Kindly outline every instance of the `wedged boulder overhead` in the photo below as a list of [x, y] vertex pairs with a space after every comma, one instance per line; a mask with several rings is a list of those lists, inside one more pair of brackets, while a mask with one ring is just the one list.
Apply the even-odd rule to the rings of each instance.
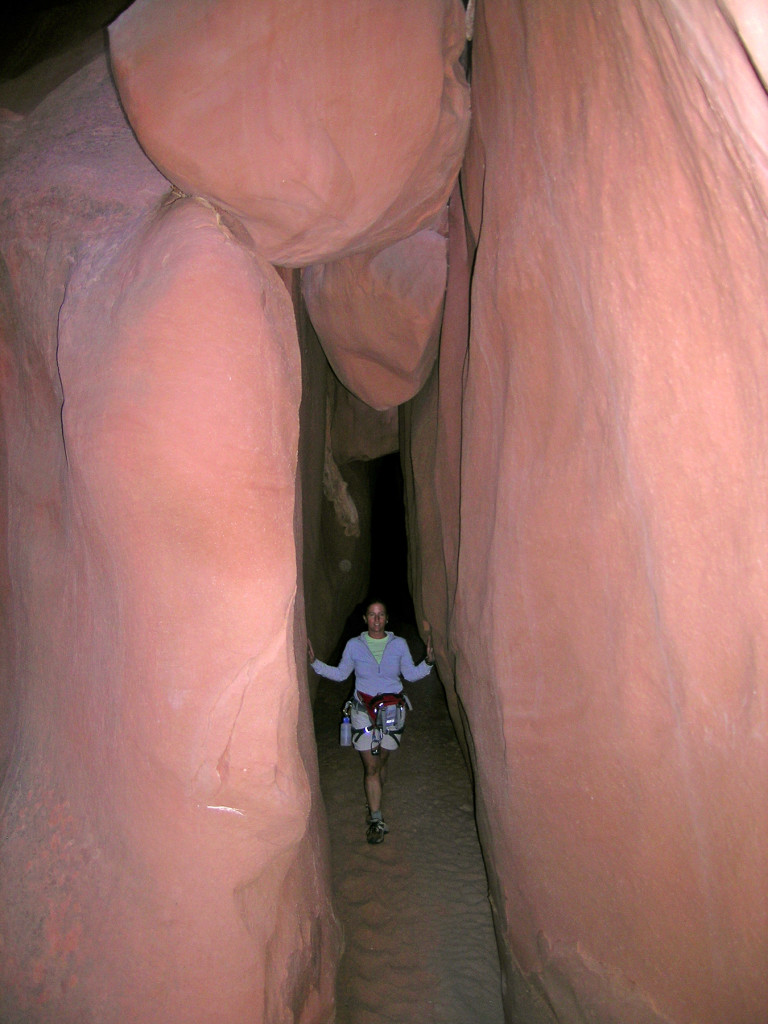
[[396, 407], [414, 396], [422, 386], [436, 357], [445, 291], [447, 266], [447, 245], [444, 213], [436, 224], [382, 250], [353, 255], [333, 262], [309, 267], [302, 271], [302, 291], [310, 317], [331, 365], [342, 383], [363, 402], [379, 411]]
[[200, 0], [137, 0], [109, 29], [114, 74], [126, 113], [144, 149], [164, 174], [186, 193], [199, 194], [242, 217], [260, 252], [273, 263], [300, 267], [364, 249], [381, 248], [423, 227], [447, 200], [461, 162], [469, 118], [468, 88], [459, 60], [465, 45], [464, 11], [459, 0], [348, 0], [341, 2], [223, 0], [214, 4]]
[[[438, 643], [469, 724], [478, 790], [478, 810], [505, 959], [508, 1019], [542, 1022], [755, 1024], [768, 1004], [765, 956], [768, 945], [768, 706], [766, 702], [768, 549], [766, 537], [768, 422], [763, 396], [768, 386], [766, 95], [743, 43], [718, 3], [538, 4], [478, 4], [472, 57], [473, 127], [462, 181], [471, 236], [478, 241], [473, 269], [470, 336], [462, 405], [460, 542], [455, 610]], [[446, 574], [425, 564], [423, 606], [440, 607]], [[436, 435], [419, 397], [414, 423], [418, 459]], [[452, 457], [450, 435], [438, 441], [437, 465]]]
[[337, 932], [326, 877], [327, 861], [306, 688], [297, 675], [293, 621], [297, 574], [294, 525], [300, 365], [292, 305], [278, 274], [203, 200], [180, 200], [142, 153], [124, 119], [103, 56], [64, 84], [28, 117], [4, 124], [0, 250], [3, 259], [2, 400], [10, 586], [3, 586], [4, 616], [13, 648], [11, 761], [2, 782], [0, 906], [0, 1018], [29, 1021], [217, 1021], [326, 1020], [332, 1011]]

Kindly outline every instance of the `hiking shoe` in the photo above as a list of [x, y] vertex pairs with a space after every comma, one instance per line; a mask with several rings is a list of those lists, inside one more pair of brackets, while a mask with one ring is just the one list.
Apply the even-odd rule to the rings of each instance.
[[369, 826], [375, 822], [373, 821], [378, 821], [383, 827], [384, 832], [387, 833], [390, 831], [389, 828], [382, 818], [374, 819], [369, 811], [366, 818], [367, 825]]
[[389, 831], [388, 827], [383, 820], [378, 819], [370, 821], [366, 834], [368, 844], [378, 844], [383, 842], [385, 834]]

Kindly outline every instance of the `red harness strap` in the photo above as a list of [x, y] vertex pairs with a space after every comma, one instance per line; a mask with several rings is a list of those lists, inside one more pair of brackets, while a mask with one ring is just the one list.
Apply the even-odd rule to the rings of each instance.
[[382, 705], [387, 706], [405, 704], [403, 693], [386, 693], [371, 695], [356, 691], [356, 694], [367, 710], [372, 723], [376, 724], [376, 707]]

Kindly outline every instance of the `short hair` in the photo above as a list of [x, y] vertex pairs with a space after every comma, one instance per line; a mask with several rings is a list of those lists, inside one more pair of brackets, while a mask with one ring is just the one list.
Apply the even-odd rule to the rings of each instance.
[[385, 611], [385, 614], [388, 614], [388, 610], [387, 603], [378, 596], [375, 595], [365, 602], [363, 606], [363, 615], [365, 616], [368, 612], [369, 608], [374, 604], [381, 604]]

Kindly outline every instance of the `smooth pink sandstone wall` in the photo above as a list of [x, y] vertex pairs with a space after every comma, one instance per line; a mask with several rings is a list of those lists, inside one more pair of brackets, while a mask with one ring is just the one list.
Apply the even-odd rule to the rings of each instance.
[[[444, 411], [442, 379], [412, 405], [415, 517], [421, 525], [421, 608], [437, 625], [440, 665], [469, 723], [479, 799], [479, 819], [505, 964], [508, 1020], [635, 1024], [758, 1024], [768, 1007], [768, 690], [766, 391], [768, 382], [766, 94], [744, 45], [760, 40], [766, 17], [753, 5], [738, 34], [716, 4], [478, 3], [472, 59], [473, 125], [462, 181], [471, 238], [477, 240], [461, 416], [460, 507], [440, 501], [439, 486], [457, 467], [450, 377]], [[454, 612], [447, 626], [431, 611], [452, 602], [451, 573], [437, 566], [430, 531], [438, 521], [458, 551]], [[433, 463], [433, 493], [417, 476]], [[457, 328], [448, 316], [449, 349]]]
[[2, 235], [2, 403], [9, 560], [4, 612], [10, 643], [12, 705], [16, 713], [1, 730], [11, 760], [3, 784], [0, 893], [0, 1018], [4, 1021], [109, 1022], [322, 1021], [331, 1014], [339, 934], [332, 911], [308, 695], [297, 674], [294, 621], [297, 574], [294, 520], [300, 397], [299, 353], [291, 298], [274, 269], [232, 233], [206, 202], [179, 199], [146, 159], [125, 122], [103, 56], [80, 72], [25, 119], [7, 118], [4, 131]]
[[[3, 760], [0, 898], [0, 1019], [4, 1021], [323, 1022], [332, 1018], [340, 936], [332, 909], [305, 668], [301, 499], [322, 514], [319, 532], [308, 532], [313, 595], [334, 593], [314, 622], [321, 643], [363, 584], [367, 521], [364, 471], [326, 474], [353, 453], [381, 451], [379, 436], [334, 441], [334, 403], [325, 404], [329, 369], [303, 312], [295, 275], [276, 267], [392, 242], [428, 224], [443, 210], [460, 162], [468, 125], [468, 90], [455, 61], [463, 40], [463, 11], [455, 0], [370, 6], [369, 17], [347, 23], [339, 5], [138, 4], [113, 32], [112, 67], [122, 91], [120, 104], [103, 55], [47, 95], [31, 81], [6, 93], [24, 101], [2, 116], [0, 383], [7, 565], [0, 562], [4, 636], [0, 756]], [[154, 128], [165, 145], [185, 119], [174, 185], [151, 165], [124, 116], [128, 109], [141, 142], [154, 157]], [[341, 393], [335, 406], [360, 423], [386, 424], [385, 448], [393, 446], [393, 413], [362, 415]], [[357, 500], [358, 537], [341, 527], [346, 486]], [[222, 180], [236, 168], [249, 183], [245, 193], [205, 186]], [[142, 93], [147, 65], [158, 58], [162, 91]], [[267, 109], [247, 87], [256, 67], [273, 105]], [[307, 96], [299, 76], [314, 66], [319, 93]], [[407, 61], [419, 68], [406, 87], [397, 76]], [[205, 81], [215, 55], [228, 63]], [[298, 466], [299, 434], [311, 465]], [[429, 317], [433, 328], [441, 301], [438, 287]], [[356, 117], [346, 111], [350, 93], [360, 102]], [[162, 31], [170, 11], [176, 33]]]
[[359, 254], [306, 268], [302, 273], [302, 291], [309, 316], [338, 379], [364, 403], [377, 411], [393, 410], [414, 396], [420, 389], [435, 362], [446, 286], [447, 260], [447, 211], [441, 211], [439, 222], [381, 250]]
[[237, 214], [251, 234], [258, 250], [273, 263], [299, 267], [388, 246], [429, 225], [444, 205], [461, 162], [468, 124], [468, 89], [458, 61], [465, 44], [464, 14], [459, 0], [387, 0], [345, 0], [329, 4], [287, 0], [254, 6], [247, 0], [136, 0], [110, 29], [112, 65], [126, 113], [151, 160], [184, 191], [202, 195]]
[[[420, 617], [432, 623], [442, 676], [477, 779], [479, 817], [502, 953], [508, 1020], [528, 1024], [757, 1024], [765, 1018], [768, 941], [768, 710], [766, 706], [766, 333], [766, 111], [762, 13], [747, 3], [542, 3], [479, 2], [473, 46], [473, 124], [460, 189], [451, 196], [448, 287], [438, 363], [418, 397], [402, 411], [413, 588]], [[118, 108], [103, 62], [96, 62], [25, 119], [3, 117], [1, 371], [7, 567], [0, 566], [7, 674], [0, 697], [13, 712], [0, 731], [6, 763], [0, 855], [0, 1017], [15, 1021], [326, 1021], [339, 940], [330, 904], [303, 661], [296, 491], [328, 521], [307, 538], [328, 576], [304, 581], [327, 594], [340, 561], [361, 548], [342, 539], [331, 504], [321, 497], [327, 367], [302, 314], [296, 278], [275, 272], [251, 244], [262, 236], [267, 258], [298, 264], [391, 244], [444, 206], [465, 134], [452, 80], [430, 123], [453, 125], [423, 180], [437, 185], [387, 211], [385, 185], [366, 237], [356, 211], [337, 231], [349, 194], [313, 163], [328, 192], [260, 236], [252, 195], [203, 187], [243, 160], [196, 164], [194, 134], [185, 126], [178, 186], [206, 197], [181, 199], [142, 155]], [[164, 73], [154, 19], [179, 6], [142, 3], [121, 30], [118, 76]], [[452, 69], [460, 20], [456, 4], [430, 12], [429, 77]], [[154, 151], [168, 134], [152, 92], [124, 94], [149, 151], [171, 177], [175, 158]], [[372, 422], [341, 400], [330, 433], [338, 461], [361, 446], [340, 425]], [[163, 37], [176, 61], [195, 50], [171, 32]], [[198, 47], [225, 54], [220, 21]], [[213, 110], [223, 97], [209, 82], [200, 93]], [[307, 461], [296, 471], [300, 415]], [[415, 56], [387, 50], [390, 71]], [[238, 125], [254, 125], [234, 91]], [[389, 22], [385, 40], [413, 37]], [[333, 56], [340, 32], [318, 49]], [[280, 158], [267, 165], [279, 185]]]

